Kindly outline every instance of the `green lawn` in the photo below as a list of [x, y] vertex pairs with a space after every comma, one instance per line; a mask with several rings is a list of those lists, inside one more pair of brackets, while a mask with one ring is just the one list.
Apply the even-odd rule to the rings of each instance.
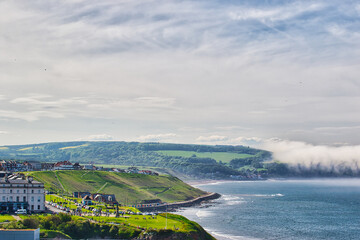
[[162, 151], [156, 151], [156, 152], [164, 155], [173, 156], [190, 157], [194, 155], [201, 158], [210, 158], [214, 159], [219, 162], [220, 160], [224, 163], [229, 163], [232, 159], [239, 158], [243, 158], [252, 157], [253, 155], [248, 154], [244, 154], [225, 152], [205, 152], [185, 151], [176, 151], [164, 150]]
[[[131, 226], [145, 228], [152, 228], [161, 229], [167, 226], [172, 229], [175, 228], [179, 229], [179, 231], [183, 231], [188, 230], [188, 227], [182, 219], [176, 219], [173, 214], [163, 214], [155, 216], [141, 215], [130, 215], [126, 214], [125, 217], [121, 217], [117, 218], [113, 217], [106, 217], [84, 216], [79, 218], [86, 218], [108, 223], [126, 224], [126, 225], [130, 224]], [[46, 200], [49, 201], [67, 203], [61, 205], [71, 207], [72, 209], [77, 207], [72, 201], [76, 199], [72, 198], [68, 198], [62, 197], [55, 195], [46, 195]], [[134, 212], [139, 212], [138, 209], [126, 207], [120, 207], [119, 210], [120, 211], [132, 210]], [[98, 205], [93, 205], [91, 206], [96, 208], [100, 207], [105, 210], [106, 208], [105, 204], [100, 204]], [[82, 209], [83, 212], [89, 212], [88, 210]], [[115, 210], [110, 210], [111, 213], [115, 213]], [[75, 200], [81, 200], [80, 198]], [[94, 204], [99, 204], [95, 202], [94, 202]]]
[[9, 221], [11, 221], [16, 220], [10, 215], [0, 215], [0, 222]]
[[114, 218], [116, 217], [85, 217], [91, 219], [98, 221], [102, 221], [108, 223], [114, 223], [121, 224], [123, 223], [127, 225], [130, 224], [131, 226], [144, 228], [163, 229], [167, 227], [169, 229], [178, 228], [180, 232], [181, 230], [185, 230], [186, 227], [183, 222], [176, 220], [170, 218], [166, 219], [166, 213], [165, 216], [158, 215], [153, 217], [154, 216], [140, 215], [127, 215], [124, 217]]

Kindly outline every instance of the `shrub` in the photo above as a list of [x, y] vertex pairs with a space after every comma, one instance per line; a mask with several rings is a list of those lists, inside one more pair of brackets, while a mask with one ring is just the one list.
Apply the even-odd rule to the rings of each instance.
[[22, 221], [25, 228], [33, 229], [37, 229], [39, 226], [39, 220], [36, 218], [27, 218]]

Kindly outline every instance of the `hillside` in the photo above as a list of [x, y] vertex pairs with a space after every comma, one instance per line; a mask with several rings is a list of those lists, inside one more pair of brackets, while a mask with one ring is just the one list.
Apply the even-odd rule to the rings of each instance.
[[[228, 178], [232, 175], [245, 175], [251, 170], [261, 169], [266, 172], [261, 163], [271, 158], [271, 153], [265, 151], [242, 146], [219, 146], [159, 143], [119, 142], [83, 142], [71, 142], [51, 143], [11, 146], [4, 146], [0, 147], [0, 159], [32, 160], [36, 160], [44, 162], [51, 162], [68, 160], [72, 162], [87, 163], [130, 166], [145, 166], [171, 169], [176, 172], [198, 178], [204, 178], [221, 179]], [[240, 168], [247, 166], [245, 170]]]
[[140, 174], [117, 173], [113, 172], [97, 171], [74, 171], [52, 171], [30, 172], [27, 173], [36, 179], [44, 183], [46, 189], [51, 191], [60, 192], [71, 194], [76, 191], [87, 191], [93, 193], [115, 194], [118, 201], [123, 204], [134, 204], [138, 203], [142, 200], [156, 199], [160, 199], [164, 202], [174, 202], [188, 200], [204, 195], [206, 192], [186, 184], [177, 178], [170, 176], [152, 176]]

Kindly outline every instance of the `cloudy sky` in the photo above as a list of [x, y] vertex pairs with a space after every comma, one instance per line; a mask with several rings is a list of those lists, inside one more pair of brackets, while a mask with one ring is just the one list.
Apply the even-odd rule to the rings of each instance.
[[121, 0], [115, 1], [99, 0], [18, 0], [10, 1], [0, 0], [0, 145], [78, 140], [121, 140], [224, 144], [255, 144], [264, 140], [273, 138], [296, 142], [303, 146], [327, 145], [333, 146], [360, 145], [360, 42], [360, 5], [358, 1], [344, 1], [326, 0], [320, 1], [194, 0], [190, 1], [172, 0]]

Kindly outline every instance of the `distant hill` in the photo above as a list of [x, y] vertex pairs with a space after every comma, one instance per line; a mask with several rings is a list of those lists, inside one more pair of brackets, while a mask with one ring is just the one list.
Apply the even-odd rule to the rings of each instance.
[[167, 168], [177, 172], [199, 178], [223, 179], [228, 178], [232, 175], [243, 176], [259, 172], [266, 175], [267, 169], [263, 167], [263, 161], [271, 159], [271, 153], [266, 151], [251, 148], [243, 146], [231, 146], [215, 145], [217, 146], [184, 144], [156, 143], [122, 142], [91, 142], [81, 141], [79, 142], [66, 142], [37, 144], [10, 146], [4, 146], [0, 147], [0, 158], [5, 159], [28, 160], [36, 160], [46, 162], [51, 162], [68, 160], [72, 162], [134, 166], [145, 166], [163, 168]]
[[189, 200], [206, 194], [206, 192], [191, 186], [183, 182], [178, 178], [170, 176], [152, 176], [140, 174], [119, 173], [100, 171], [79, 171], [73, 170], [71, 171], [52, 171], [30, 172], [27, 173], [39, 181], [43, 182], [46, 189], [52, 191], [60, 193], [71, 194], [76, 191], [87, 191], [93, 193], [115, 194], [117, 201], [123, 204], [133, 204], [140, 203], [141, 200], [147, 200], [160, 199], [164, 202], [173, 202]]

